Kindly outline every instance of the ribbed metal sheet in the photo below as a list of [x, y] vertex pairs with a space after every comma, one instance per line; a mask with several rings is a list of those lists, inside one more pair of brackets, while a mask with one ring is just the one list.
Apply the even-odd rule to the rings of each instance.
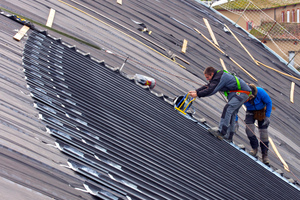
[[68, 163], [71, 169], [87, 177], [88, 181], [82, 184], [91, 194], [104, 199], [120, 199], [124, 198], [139, 199], [297, 199], [300, 194], [299, 190], [275, 174], [259, 164], [246, 154], [226, 142], [217, 140], [207, 132], [207, 126], [183, 116], [174, 109], [172, 105], [141, 87], [127, 78], [126, 73], [122, 75], [106, 66], [104, 62], [98, 62], [78, 52], [75, 48], [68, 47], [60, 41], [50, 37], [44, 32], [33, 31], [26, 43], [23, 56], [23, 62], [24, 70], [32, 96], [35, 100], [35, 106], [39, 110], [41, 119], [47, 124], [47, 132], [57, 138], [56, 146], [64, 153], [70, 156]]

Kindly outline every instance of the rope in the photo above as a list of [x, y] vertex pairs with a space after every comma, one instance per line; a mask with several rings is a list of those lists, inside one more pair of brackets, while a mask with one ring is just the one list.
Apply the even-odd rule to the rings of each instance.
[[[184, 80], [195, 83], [202, 86], [205, 85], [200, 83], [187, 78], [180, 76], [174, 74], [161, 69], [156, 68], [145, 64], [138, 61], [136, 61], [130, 58], [128, 58], [128, 61], [132, 61], [130, 62], [141, 65], [145, 67], [147, 67], [157, 71], [165, 73], [178, 78], [182, 80]], [[105, 50], [105, 52], [116, 56], [120, 58], [124, 58], [123, 59], [127, 58], [127, 56], [120, 55], [112, 52], [108, 50]]]

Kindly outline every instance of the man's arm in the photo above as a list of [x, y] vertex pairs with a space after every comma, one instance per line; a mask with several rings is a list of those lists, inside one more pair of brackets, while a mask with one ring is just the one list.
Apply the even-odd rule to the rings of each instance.
[[220, 79], [215, 79], [211, 80], [211, 82], [205, 86], [201, 87], [203, 89], [199, 90], [200, 88], [196, 90], [198, 98], [199, 97], [203, 97], [210, 96], [216, 93], [218, 91], [214, 91], [216, 87], [217, 87], [220, 82]]
[[271, 99], [265, 90], [261, 90], [263, 91], [263, 95], [262, 100], [266, 105], [266, 117], [270, 117], [272, 109], [272, 101]]
[[198, 89], [193, 91], [189, 91], [189, 93], [188, 93], [191, 97], [195, 98], [199, 95], [197, 95], [197, 91], [200, 91], [205, 89], [209, 86], [206, 85], [201, 86], [203, 87], [198, 88]]

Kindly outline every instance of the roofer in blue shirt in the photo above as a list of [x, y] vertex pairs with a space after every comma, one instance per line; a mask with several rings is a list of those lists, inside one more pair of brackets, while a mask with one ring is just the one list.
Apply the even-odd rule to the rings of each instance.
[[188, 94], [194, 98], [198, 96], [199, 98], [213, 95], [219, 91], [224, 92], [226, 97], [227, 95], [228, 101], [223, 110], [220, 122], [219, 123], [219, 127], [214, 127], [209, 129], [209, 132], [221, 140], [226, 136], [231, 142], [235, 131], [235, 126], [236, 116], [240, 108], [248, 98], [251, 93], [251, 89], [243, 80], [239, 78], [234, 75], [222, 70], [217, 71], [214, 67], [207, 67], [204, 71], [204, 75], [209, 82], [209, 83], [199, 88], [195, 91], [190, 91]]
[[272, 108], [272, 100], [264, 89], [260, 87], [257, 87], [253, 84], [248, 84], [252, 90], [252, 94], [249, 98], [245, 105], [247, 109], [246, 112], [246, 116], [245, 120], [246, 126], [246, 133], [249, 139], [252, 149], [249, 153], [255, 157], [257, 157], [258, 149], [258, 140], [255, 134], [255, 127], [254, 123], [256, 119], [258, 122], [258, 130], [260, 134], [260, 144], [262, 156], [262, 160], [264, 164], [269, 164], [268, 153], [268, 146], [269, 142], [268, 137], [268, 127], [270, 123], [269, 119], [271, 114]]

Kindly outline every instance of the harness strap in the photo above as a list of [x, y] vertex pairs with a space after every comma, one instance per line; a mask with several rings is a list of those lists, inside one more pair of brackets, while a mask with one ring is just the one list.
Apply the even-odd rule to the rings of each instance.
[[[226, 91], [224, 91], [224, 95], [227, 97], [230, 92], [238, 92], [247, 94], [249, 96], [253, 93], [250, 91], [245, 91], [241, 90], [241, 87], [239, 79], [233, 74], [231, 74], [235, 77], [237, 84], [238, 90]], [[224, 70], [223, 70], [225, 73], [229, 73], [228, 71]], [[216, 71], [218, 72], [222, 70], [220, 70]]]
[[235, 92], [244, 93], [248, 95], [249, 96], [253, 93], [251, 91], [237, 90], [233, 90], [228, 92]]
[[238, 90], [241, 90], [241, 86], [239, 80], [236, 76], [234, 76], [236, 80], [238, 88]]

